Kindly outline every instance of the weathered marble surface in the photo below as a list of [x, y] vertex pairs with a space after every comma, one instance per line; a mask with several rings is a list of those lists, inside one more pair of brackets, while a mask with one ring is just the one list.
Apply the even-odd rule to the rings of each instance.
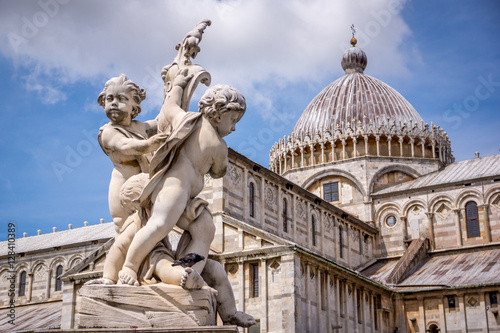
[[216, 299], [214, 293], [208, 289], [192, 290], [188, 291], [179, 286], [169, 285], [160, 283], [148, 286], [134, 287], [123, 285], [87, 285], [80, 288], [77, 303], [76, 327], [81, 328], [168, 328], [193, 327], [211, 325], [216, 325]]

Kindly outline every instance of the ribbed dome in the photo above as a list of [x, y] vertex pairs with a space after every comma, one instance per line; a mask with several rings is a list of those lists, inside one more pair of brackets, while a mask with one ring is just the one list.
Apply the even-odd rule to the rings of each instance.
[[370, 122], [376, 123], [376, 117], [381, 122], [392, 121], [410, 124], [410, 120], [414, 124], [419, 123], [423, 120], [418, 113], [406, 99], [394, 89], [377, 79], [365, 74], [353, 71], [332, 83], [328, 86], [313, 99], [304, 111], [292, 131], [292, 135], [313, 129], [314, 131], [333, 126], [335, 128], [338, 124], [342, 129], [353, 121]]
[[343, 128], [354, 121], [365, 123], [377, 123], [377, 118], [382, 122], [406, 123], [410, 125], [410, 120], [414, 124], [422, 122], [422, 119], [418, 113], [404, 97], [395, 90], [383, 82], [364, 73], [367, 63], [367, 57], [364, 51], [355, 47], [357, 40], [353, 37], [351, 41], [352, 46], [345, 51], [341, 60], [341, 65], [345, 72], [345, 75], [328, 86], [314, 98], [302, 114], [292, 131], [292, 135], [298, 135], [301, 131], [306, 132], [312, 129], [314, 131], [330, 127], [338, 127]]

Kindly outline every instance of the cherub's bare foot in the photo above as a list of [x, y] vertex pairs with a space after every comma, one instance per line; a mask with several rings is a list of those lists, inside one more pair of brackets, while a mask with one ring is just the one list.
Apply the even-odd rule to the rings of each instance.
[[205, 284], [205, 282], [198, 272], [193, 269], [193, 268], [188, 267], [184, 269], [184, 272], [181, 278], [181, 287], [185, 289], [201, 289]]
[[225, 325], [236, 325], [242, 327], [249, 327], [257, 323], [256, 322], [253, 316], [252, 316], [240, 311], [237, 311], [234, 315], [230, 316], [227, 321], [224, 322]]
[[129, 285], [138, 286], [140, 285], [138, 281], [137, 280], [137, 273], [135, 272], [131, 269], [127, 267], [123, 267], [121, 271], [119, 273], [119, 283], [121, 284], [125, 284]]
[[116, 281], [114, 281], [108, 278], [104, 278], [104, 277], [102, 278], [94, 279], [87, 282], [83, 285], [112, 285], [116, 284]]

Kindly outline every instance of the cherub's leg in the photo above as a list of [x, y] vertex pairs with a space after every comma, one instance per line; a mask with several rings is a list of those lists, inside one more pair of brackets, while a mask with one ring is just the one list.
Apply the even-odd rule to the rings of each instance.
[[[213, 222], [213, 218], [208, 209], [204, 208], [203, 209], [199, 216], [193, 221], [188, 224], [185, 230], [189, 231], [192, 238], [188, 246], [176, 254], [179, 259], [189, 253], [196, 253], [203, 256], [206, 259], [197, 263], [191, 267], [199, 273], [203, 271], [211, 244], [214, 238], [216, 229]], [[179, 226], [184, 229], [182, 225]]]
[[162, 254], [160, 260], [156, 263], [155, 270], [155, 275], [159, 277], [162, 282], [168, 284], [179, 285], [185, 289], [199, 289], [206, 285], [205, 281], [201, 277], [198, 272], [191, 268], [183, 268], [180, 266], [172, 266], [174, 261], [172, 257], [171, 257], [166, 254]]
[[116, 236], [115, 241], [111, 247], [106, 257], [103, 270], [103, 277], [101, 278], [92, 280], [86, 283], [86, 285], [95, 284], [106, 284], [104, 285], [116, 284], [118, 280], [118, 274], [124, 262], [127, 251], [136, 232], [137, 226], [135, 223], [131, 223], [125, 230], [122, 234]]
[[108, 199], [110, 214], [113, 220], [116, 234], [118, 235], [123, 225], [129, 214], [122, 206], [120, 200], [120, 191], [122, 186], [126, 180], [120, 172], [113, 170], [109, 186]]
[[161, 191], [157, 195], [152, 209], [151, 216], [146, 225], [137, 232], [130, 246], [122, 269], [119, 274], [119, 278], [121, 283], [133, 285], [138, 285], [137, 276], [138, 269], [145, 257], [149, 254], [156, 244], [164, 238], [173, 228], [179, 219], [185, 208], [188, 200], [188, 193], [183, 187], [181, 181], [175, 178], [166, 179]]
[[219, 262], [209, 259], [208, 259], [206, 263], [204, 271], [202, 273], [203, 278], [209, 286], [217, 290], [218, 293], [217, 298], [217, 310], [224, 324], [235, 325], [243, 327], [248, 327], [256, 323], [253, 317], [241, 311], [237, 311], [235, 301], [233, 290], [223, 266]]

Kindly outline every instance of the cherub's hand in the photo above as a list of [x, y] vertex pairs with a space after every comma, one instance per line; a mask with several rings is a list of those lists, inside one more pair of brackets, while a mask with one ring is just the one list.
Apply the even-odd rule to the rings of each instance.
[[151, 136], [148, 140], [150, 145], [155, 145], [159, 147], [162, 144], [168, 139], [169, 135], [164, 133], [158, 133], [158, 134]]
[[173, 81], [173, 86], [178, 86], [182, 88], [186, 87], [189, 81], [193, 78], [193, 74], [187, 75], [188, 71], [187, 67], [183, 69], [179, 69]]

